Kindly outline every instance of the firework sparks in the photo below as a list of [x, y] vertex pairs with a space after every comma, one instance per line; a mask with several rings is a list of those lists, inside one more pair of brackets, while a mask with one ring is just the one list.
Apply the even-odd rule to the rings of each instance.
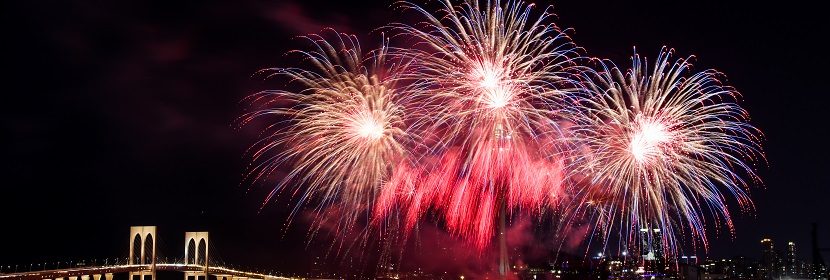
[[[609, 240], [616, 230], [621, 240], [619, 252], [633, 251], [660, 243], [666, 258], [677, 253], [680, 242], [676, 236], [691, 236], [693, 246], [708, 247], [704, 228], [711, 223], [734, 230], [724, 193], [732, 193], [742, 211], [754, 209], [746, 189], [753, 183], [760, 183], [752, 164], [764, 160], [761, 131], [748, 124], [748, 113], [737, 104], [740, 94], [721, 82], [722, 74], [712, 69], [690, 74], [689, 58], [670, 63], [671, 50], [662, 50], [650, 74], [635, 52], [631, 68], [625, 73], [610, 61], [594, 59], [598, 66], [594, 70], [581, 65], [580, 51], [564, 31], [551, 22], [550, 6], [533, 16], [534, 5], [512, 0], [463, 1], [459, 6], [445, 0], [435, 15], [410, 2], [398, 2], [399, 9], [416, 12], [423, 20], [417, 25], [391, 24], [388, 30], [412, 45], [406, 48], [380, 47], [365, 59], [355, 37], [334, 32], [333, 41], [316, 34], [305, 37], [316, 47], [311, 51], [297, 51], [314, 69], [274, 68], [262, 71], [290, 79], [299, 90], [268, 90], [249, 97], [254, 109], [242, 117], [242, 124], [266, 117], [278, 118], [251, 149], [254, 164], [248, 178], [263, 181], [286, 166], [291, 168], [276, 185], [264, 203], [285, 191], [301, 202], [295, 205], [289, 220], [314, 199], [318, 225], [332, 221], [325, 213], [335, 213], [338, 230], [348, 230], [363, 216], [379, 227], [410, 234], [425, 217], [436, 217], [440, 226], [482, 250], [488, 247], [505, 218], [526, 214], [539, 218], [546, 214], [559, 215], [556, 227], [568, 227], [579, 215], [595, 220], [603, 240]], [[658, 240], [640, 238], [641, 229], [662, 231]]]
[[292, 196], [299, 195], [299, 201], [290, 217], [294, 217], [301, 206], [315, 198], [321, 201], [317, 208], [318, 213], [335, 204], [347, 210], [342, 216], [342, 226], [350, 226], [360, 213], [372, 204], [383, 182], [391, 177], [395, 167], [408, 152], [402, 143], [408, 139], [403, 118], [407, 111], [395, 93], [395, 73], [402, 71], [404, 63], [387, 63], [387, 48], [381, 47], [365, 60], [355, 36], [330, 31], [334, 40], [327, 40], [323, 35], [310, 35], [306, 37], [317, 48], [311, 52], [297, 51], [315, 70], [292, 68], [275, 68], [262, 70], [271, 76], [278, 75], [286, 76], [301, 88], [297, 91], [275, 90], [262, 91], [249, 97], [256, 109], [243, 116], [243, 124], [269, 115], [284, 119], [266, 130], [262, 139], [252, 149], [254, 165], [249, 176], [256, 180], [264, 179], [285, 165], [292, 164], [292, 169], [272, 190], [265, 203], [286, 189], [290, 189]]
[[[425, 112], [417, 127], [438, 139], [429, 147], [436, 163], [411, 170], [420, 174], [399, 174], [403, 179], [392, 181], [382, 195], [376, 215], [383, 219], [395, 205], [405, 209], [407, 231], [426, 213], [434, 211], [442, 217], [448, 230], [482, 248], [487, 247], [495, 233], [495, 219], [501, 211], [527, 210], [538, 214], [544, 208], [555, 204], [563, 182], [565, 163], [559, 158], [557, 149], [561, 144], [559, 124], [572, 108], [563, 106], [575, 87], [568, 78], [578, 50], [563, 31], [549, 21], [549, 7], [536, 19], [531, 19], [532, 5], [525, 5], [517, 1], [489, 1], [481, 8], [477, 2], [464, 2], [458, 7], [447, 1], [442, 1], [443, 8], [435, 15], [414, 4], [400, 1], [401, 9], [415, 11], [425, 19], [419, 27], [393, 23], [392, 28], [417, 41], [414, 48], [406, 50], [418, 63], [407, 77], [415, 83], [407, 94], [420, 101]], [[424, 184], [412, 184], [413, 180]]]
[[[619, 251], [632, 250], [652, 244], [662, 244], [666, 258], [676, 254], [679, 243], [675, 236], [688, 230], [693, 238], [693, 245], [702, 242], [704, 249], [708, 247], [704, 230], [706, 223], [705, 209], [710, 211], [716, 226], [726, 225], [732, 232], [733, 226], [722, 189], [733, 194], [742, 210], [750, 210], [754, 207], [745, 190], [750, 185], [743, 177], [761, 183], [750, 164], [764, 159], [760, 148], [761, 132], [747, 123], [749, 115], [736, 103], [740, 95], [736, 90], [721, 83], [722, 73], [710, 70], [691, 74], [689, 59], [680, 59], [673, 63], [668, 60], [673, 51], [664, 49], [655, 62], [653, 72], [649, 72], [637, 53], [632, 57], [633, 66], [625, 75], [610, 60], [598, 61], [601, 69], [586, 72], [585, 77], [592, 94], [584, 104], [591, 117], [588, 123], [575, 130], [589, 149], [588, 164], [578, 166], [581, 173], [588, 174], [589, 196], [607, 198], [597, 205], [603, 210], [599, 223], [606, 235], [610, 235], [612, 227], [618, 229], [625, 247]], [[641, 239], [638, 234], [643, 229], [663, 232], [659, 240]]]

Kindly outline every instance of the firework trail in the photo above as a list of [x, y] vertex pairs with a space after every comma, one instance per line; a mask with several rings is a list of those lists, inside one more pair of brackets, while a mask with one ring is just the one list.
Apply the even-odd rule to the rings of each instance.
[[407, 233], [428, 213], [436, 213], [450, 232], [482, 248], [486, 248], [494, 235], [496, 218], [502, 210], [509, 214], [519, 210], [539, 214], [559, 201], [567, 163], [560, 155], [563, 144], [561, 126], [575, 110], [566, 104], [577, 87], [570, 78], [578, 51], [565, 32], [549, 21], [551, 7], [546, 8], [536, 19], [531, 12], [534, 5], [525, 5], [517, 1], [487, 1], [483, 7], [474, 1], [455, 6], [446, 0], [437, 13], [433, 14], [410, 2], [398, 2], [398, 7], [405, 11], [415, 11], [423, 20], [419, 25], [392, 24], [390, 28], [415, 45], [404, 54], [414, 57], [415, 65], [405, 76], [413, 85], [405, 94], [418, 101], [423, 112], [414, 122], [421, 135], [431, 135], [425, 142], [429, 149], [431, 157], [403, 172], [397, 172], [385, 187], [375, 208], [375, 216], [381, 220], [391, 215], [401, 215]]
[[[722, 73], [712, 70], [692, 73], [689, 58], [669, 61], [673, 51], [664, 48], [658, 56], [650, 73], [645, 62], [635, 53], [632, 59], [632, 68], [624, 73], [610, 60], [597, 60], [598, 70], [586, 71], [583, 76], [590, 93], [582, 107], [590, 116], [587, 123], [577, 125], [575, 132], [583, 141], [588, 151], [585, 164], [578, 165], [577, 173], [586, 174], [583, 199], [573, 202], [598, 210], [598, 224], [606, 239], [616, 230], [621, 242], [617, 250], [639, 252], [639, 248], [662, 247], [665, 257], [676, 255], [679, 243], [676, 236], [691, 236], [693, 245], [708, 248], [704, 228], [710, 222], [719, 228], [724, 225], [733, 233], [733, 227], [724, 192], [731, 193], [742, 211], [753, 210], [753, 205], [745, 190], [751, 183], [761, 183], [753, 170], [754, 163], [765, 160], [760, 145], [763, 136], [759, 130], [747, 123], [748, 113], [737, 104], [741, 94], [721, 82]], [[643, 229], [650, 232], [657, 228], [662, 234], [641, 238], [640, 233]]]
[[[291, 170], [277, 183], [264, 202], [263, 206], [280, 193], [286, 192], [298, 200], [289, 218], [289, 223], [305, 205], [313, 201], [320, 201], [315, 207], [317, 215], [323, 216], [334, 207], [339, 208], [339, 225], [343, 231], [350, 229], [354, 222], [373, 202], [383, 182], [389, 179], [410, 148], [405, 143], [414, 143], [406, 131], [404, 99], [395, 94], [396, 86], [395, 74], [404, 70], [407, 63], [400, 61], [389, 61], [388, 49], [385, 44], [364, 58], [356, 37], [327, 29], [323, 35], [304, 36], [315, 48], [310, 51], [293, 51], [311, 65], [311, 70], [296, 68], [271, 68], [262, 70], [267, 76], [286, 76], [299, 90], [267, 90], [248, 96], [252, 109], [240, 121], [245, 124], [261, 118], [275, 117], [279, 120], [266, 128], [258, 142], [250, 150], [254, 164], [250, 168], [248, 180], [264, 180], [283, 167], [290, 166]], [[326, 219], [320, 218], [320, 224]]]

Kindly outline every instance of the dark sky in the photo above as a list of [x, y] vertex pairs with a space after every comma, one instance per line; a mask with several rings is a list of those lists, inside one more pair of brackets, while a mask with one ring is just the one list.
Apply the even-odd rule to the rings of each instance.
[[[2, 171], [0, 266], [126, 257], [130, 225], [156, 225], [165, 257], [175, 258], [183, 252], [184, 231], [210, 231], [215, 255], [232, 264], [276, 270], [304, 272], [314, 257], [322, 255], [327, 240], [304, 246], [306, 228], [301, 221], [284, 231], [283, 222], [289, 206], [272, 204], [258, 211], [269, 189], [240, 183], [247, 163], [244, 150], [257, 140], [256, 128], [235, 129], [236, 119], [246, 109], [240, 102], [248, 94], [281, 86], [252, 75], [266, 67], [289, 67], [284, 52], [306, 46], [294, 36], [318, 32], [325, 26], [357, 35], [364, 42], [375, 42], [378, 36], [372, 29], [407, 18], [389, 7], [392, 1], [286, 1], [87, 1], [5, 1], [4, 85]], [[676, 49], [677, 58], [695, 54], [695, 70], [714, 68], [727, 74], [727, 83], [743, 94], [742, 106], [750, 112], [751, 123], [765, 133], [763, 145], [769, 164], [758, 171], [765, 184], [749, 189], [757, 210], [747, 214], [730, 204], [736, 233], [709, 231], [711, 258], [738, 256], [760, 257], [760, 239], [771, 238], [780, 249], [790, 240], [798, 244], [798, 256], [809, 261], [811, 223], [818, 223], [820, 246], [830, 247], [828, 156], [827, 93], [827, 49], [824, 40], [830, 32], [824, 11], [816, 1], [799, 0], [750, 5], [729, 1], [538, 1], [538, 6], [553, 4], [559, 27], [573, 28], [572, 39], [592, 56], [611, 58], [619, 65], [628, 65], [634, 45], [642, 56], [655, 57], [663, 45]]]

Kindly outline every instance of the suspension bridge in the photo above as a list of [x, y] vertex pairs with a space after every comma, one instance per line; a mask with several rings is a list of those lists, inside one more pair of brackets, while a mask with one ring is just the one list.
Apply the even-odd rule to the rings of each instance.
[[181, 260], [170, 263], [164, 261], [160, 263], [157, 253], [157, 239], [155, 226], [131, 226], [130, 230], [129, 257], [122, 259], [114, 259], [111, 264], [107, 258], [102, 265], [96, 261], [89, 265], [85, 263], [80, 263], [63, 268], [47, 269], [45, 264], [40, 270], [32, 270], [32, 265], [29, 266], [29, 271], [17, 272], [16, 267], [14, 272], [0, 273], [0, 280], [114, 280], [112, 278], [134, 280], [157, 280], [157, 271], [172, 271], [184, 273], [184, 280], [298, 280], [303, 278], [285, 277], [229, 267], [222, 265], [211, 265], [209, 258], [210, 241], [208, 232], [185, 232], [185, 254]]

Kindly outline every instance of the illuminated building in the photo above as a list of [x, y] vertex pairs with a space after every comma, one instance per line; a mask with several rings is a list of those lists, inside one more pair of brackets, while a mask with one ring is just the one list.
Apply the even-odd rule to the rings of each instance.
[[786, 268], [785, 275], [793, 277], [799, 277], [799, 270], [798, 261], [796, 257], [796, 248], [794, 242], [788, 242], [787, 254], [785, 262]]
[[662, 234], [660, 229], [653, 229], [641, 228], [640, 231], [640, 242], [641, 255], [643, 260], [650, 261], [659, 260], [663, 260], [664, 254], [663, 244], [662, 239]]
[[761, 272], [761, 276], [766, 279], [773, 279], [778, 278], [779, 272], [779, 265], [778, 267], [779, 260], [774, 248], [774, 245], [771, 239], [767, 238], [761, 240], [762, 253], [762, 257], [760, 267]]

